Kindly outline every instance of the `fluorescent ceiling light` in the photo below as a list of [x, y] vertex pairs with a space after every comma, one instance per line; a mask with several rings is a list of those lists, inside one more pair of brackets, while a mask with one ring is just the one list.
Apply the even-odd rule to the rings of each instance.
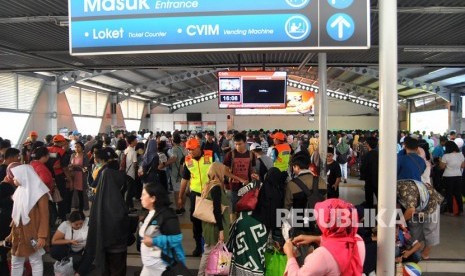
[[455, 46], [451, 47], [445, 46], [444, 47], [438, 46], [434, 47], [430, 47], [424, 46], [426, 47], [406, 47], [402, 50], [405, 52], [465, 52], [465, 47]]

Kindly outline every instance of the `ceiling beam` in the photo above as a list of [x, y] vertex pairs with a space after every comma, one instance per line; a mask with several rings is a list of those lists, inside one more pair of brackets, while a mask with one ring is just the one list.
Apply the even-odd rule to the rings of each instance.
[[60, 93], [71, 87], [76, 85], [77, 83], [92, 79], [93, 78], [99, 76], [108, 74], [115, 71], [116, 70], [94, 70], [93, 72], [89, 72], [78, 70], [74, 70], [76, 71], [72, 71], [66, 72], [57, 77], [58, 83], [58, 93]]
[[189, 98], [193, 98], [202, 94], [206, 94], [209, 93], [214, 92], [208, 83], [200, 86], [185, 90], [180, 91], [172, 94], [170, 95], [162, 96], [154, 98], [157, 102], [170, 103], [171, 103], [183, 100]]
[[165, 87], [175, 83], [183, 82], [189, 79], [197, 78], [197, 77], [214, 73], [225, 69], [203, 69], [199, 70], [188, 70], [184, 72], [166, 77], [162, 79], [154, 80], [124, 89], [124, 92], [129, 93], [133, 95], [137, 95], [143, 92], [148, 91], [161, 87]]
[[441, 81], [452, 78], [460, 76], [464, 76], [465, 74], [465, 70], [461, 70], [456, 72], [444, 75], [433, 79], [429, 79], [428, 82], [432, 83]]
[[[449, 102], [451, 90], [447, 88], [442, 86], [436, 85], [426, 82], [421, 82], [417, 80], [406, 77], [398, 73], [398, 84], [407, 87], [414, 89], [420, 89], [426, 92], [434, 93], [448, 101]], [[371, 76], [376, 79], [379, 79], [379, 71], [371, 68], [347, 67], [343, 70], [348, 70], [358, 74]]]

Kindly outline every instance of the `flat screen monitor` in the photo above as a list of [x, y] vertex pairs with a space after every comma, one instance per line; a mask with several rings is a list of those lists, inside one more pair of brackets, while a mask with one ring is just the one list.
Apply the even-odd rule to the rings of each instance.
[[186, 116], [187, 121], [191, 122], [194, 121], [202, 121], [202, 113], [187, 113]]
[[219, 87], [219, 108], [225, 109], [248, 108], [258, 108], [262, 109], [277, 108], [285, 108], [286, 104], [287, 72], [259, 71], [226, 71], [218, 73]]

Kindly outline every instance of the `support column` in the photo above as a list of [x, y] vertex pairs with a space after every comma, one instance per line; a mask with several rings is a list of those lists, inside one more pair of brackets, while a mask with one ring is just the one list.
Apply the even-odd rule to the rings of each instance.
[[151, 109], [151, 102], [147, 102], [146, 105], [147, 114], [145, 119], [146, 121], [146, 127], [143, 128], [148, 129], [150, 130], [152, 127]]
[[460, 95], [456, 93], [451, 93], [450, 112], [450, 126], [449, 130], [454, 130], [458, 133], [461, 133], [461, 117], [458, 110], [460, 105], [459, 100], [460, 102]]
[[46, 88], [48, 93], [48, 97], [47, 106], [49, 111], [49, 115], [47, 120], [48, 122], [48, 128], [49, 132], [53, 135], [58, 133], [58, 119], [57, 121], [58, 114], [57, 109], [58, 85], [56, 81], [52, 82], [50, 82], [49, 87], [44, 87], [45, 90]]
[[116, 93], [111, 93], [110, 97], [111, 109], [111, 124], [112, 126], [116, 126], [118, 125], [117, 120], [117, 109], [118, 97]]
[[318, 69], [319, 91], [319, 102], [318, 100], [319, 108], [319, 143], [320, 165], [320, 177], [326, 178], [325, 169], [328, 142], [327, 119], [328, 114], [327, 91], [327, 58], [326, 53], [318, 53]]
[[396, 142], [397, 136], [398, 114], [397, 101], [398, 97], [397, 90], [397, 12], [397, 0], [380, 0], [379, 3], [379, 53], [380, 77], [379, 81], [380, 107], [380, 116], [379, 171], [378, 226], [377, 275], [393, 276], [395, 272], [395, 233], [396, 208], [396, 189], [392, 189], [397, 175], [396, 168], [397, 170]]
[[410, 133], [411, 126], [410, 125], [410, 120], [411, 108], [413, 100], [407, 100], [406, 117], [406, 131], [407, 129]]

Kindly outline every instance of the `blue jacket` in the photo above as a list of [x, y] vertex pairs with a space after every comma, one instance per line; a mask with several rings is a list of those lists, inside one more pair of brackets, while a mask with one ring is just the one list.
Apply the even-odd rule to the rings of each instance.
[[168, 264], [172, 262], [173, 258], [173, 248], [176, 253], [176, 260], [177, 260], [185, 264], [185, 254], [183, 249], [182, 244], [183, 235], [182, 235], [178, 218], [173, 209], [167, 207], [163, 207], [156, 211], [154, 216], [151, 220], [150, 225], [158, 225], [161, 235], [155, 236], [152, 240], [153, 245], [159, 247], [162, 251], [162, 257], [164, 262]]

